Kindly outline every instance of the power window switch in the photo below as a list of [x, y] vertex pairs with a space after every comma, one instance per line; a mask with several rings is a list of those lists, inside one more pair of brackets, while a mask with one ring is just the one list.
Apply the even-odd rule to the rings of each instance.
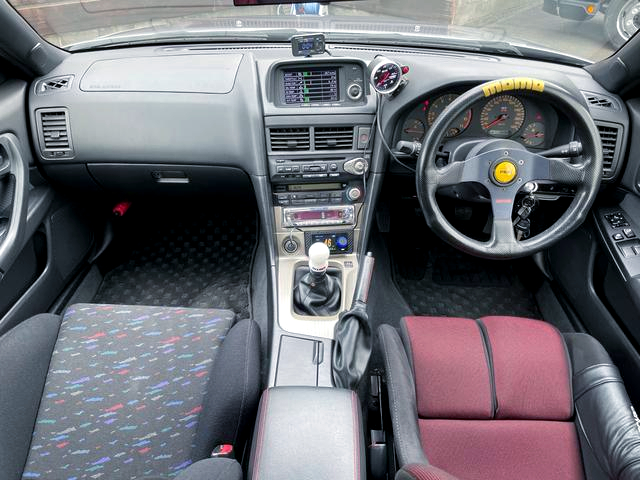
[[636, 235], [634, 231], [630, 228], [624, 228], [623, 231], [624, 236], [628, 238], [632, 238], [636, 237]]
[[624, 257], [632, 257], [637, 255], [636, 250], [637, 247], [633, 246], [623, 246], [621, 249], [622, 253]]
[[616, 233], [612, 235], [612, 237], [615, 241], [619, 241], [624, 239], [625, 238], [623, 234], [621, 233]]

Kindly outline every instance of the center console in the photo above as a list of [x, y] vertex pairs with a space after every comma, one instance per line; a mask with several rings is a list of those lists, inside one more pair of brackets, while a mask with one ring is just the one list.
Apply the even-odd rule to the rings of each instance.
[[[368, 175], [371, 163], [375, 112], [375, 98], [371, 93], [367, 76], [367, 66], [362, 60], [342, 57], [319, 57], [286, 60], [264, 66], [264, 120], [275, 240], [277, 251], [276, 266], [277, 286], [277, 325], [274, 333], [270, 385], [332, 385], [330, 356], [335, 327], [341, 312], [348, 310], [353, 301], [358, 274], [361, 234], [361, 216], [366, 204]], [[304, 308], [305, 301], [293, 296], [303, 287], [309, 292], [308, 284], [301, 284], [309, 271], [308, 262], [309, 249], [317, 242], [325, 244], [329, 250], [327, 274], [333, 284], [339, 284], [340, 293], [330, 292], [331, 308]]]

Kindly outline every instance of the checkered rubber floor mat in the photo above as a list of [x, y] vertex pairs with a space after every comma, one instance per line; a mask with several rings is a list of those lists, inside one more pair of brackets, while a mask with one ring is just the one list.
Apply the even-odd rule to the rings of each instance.
[[138, 305], [171, 306], [228, 309], [234, 311], [239, 318], [247, 318], [249, 314], [249, 286], [252, 257], [257, 239], [257, 224], [255, 212], [245, 212], [240, 214], [211, 214], [188, 219], [173, 218], [169, 224], [158, 221], [143, 221], [128, 233], [131, 247], [123, 252], [124, 261], [106, 274], [93, 302]]

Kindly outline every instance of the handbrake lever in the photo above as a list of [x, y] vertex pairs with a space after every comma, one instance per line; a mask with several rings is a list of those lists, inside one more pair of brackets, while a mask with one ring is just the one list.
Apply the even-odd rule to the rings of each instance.
[[351, 309], [342, 313], [334, 329], [335, 342], [332, 355], [332, 376], [336, 387], [356, 390], [359, 384], [366, 373], [371, 355], [373, 344], [373, 336], [367, 313], [367, 304], [372, 278], [375, 259], [369, 251], [362, 261], [358, 274], [358, 278]]
[[367, 303], [375, 264], [375, 260], [371, 252], [368, 252], [364, 258], [359, 273], [351, 309], [354, 308], [359, 304], [366, 305]]

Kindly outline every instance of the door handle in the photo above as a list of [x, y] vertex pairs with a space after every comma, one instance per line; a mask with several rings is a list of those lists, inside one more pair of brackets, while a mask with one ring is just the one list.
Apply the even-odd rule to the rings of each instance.
[[11, 174], [14, 179], [14, 186], [9, 221], [4, 234], [0, 243], [0, 281], [13, 264], [22, 249], [26, 224], [28, 185], [28, 168], [21, 153], [20, 142], [14, 134], [6, 133], [0, 135], [0, 156], [2, 160], [0, 166], [0, 179]]

